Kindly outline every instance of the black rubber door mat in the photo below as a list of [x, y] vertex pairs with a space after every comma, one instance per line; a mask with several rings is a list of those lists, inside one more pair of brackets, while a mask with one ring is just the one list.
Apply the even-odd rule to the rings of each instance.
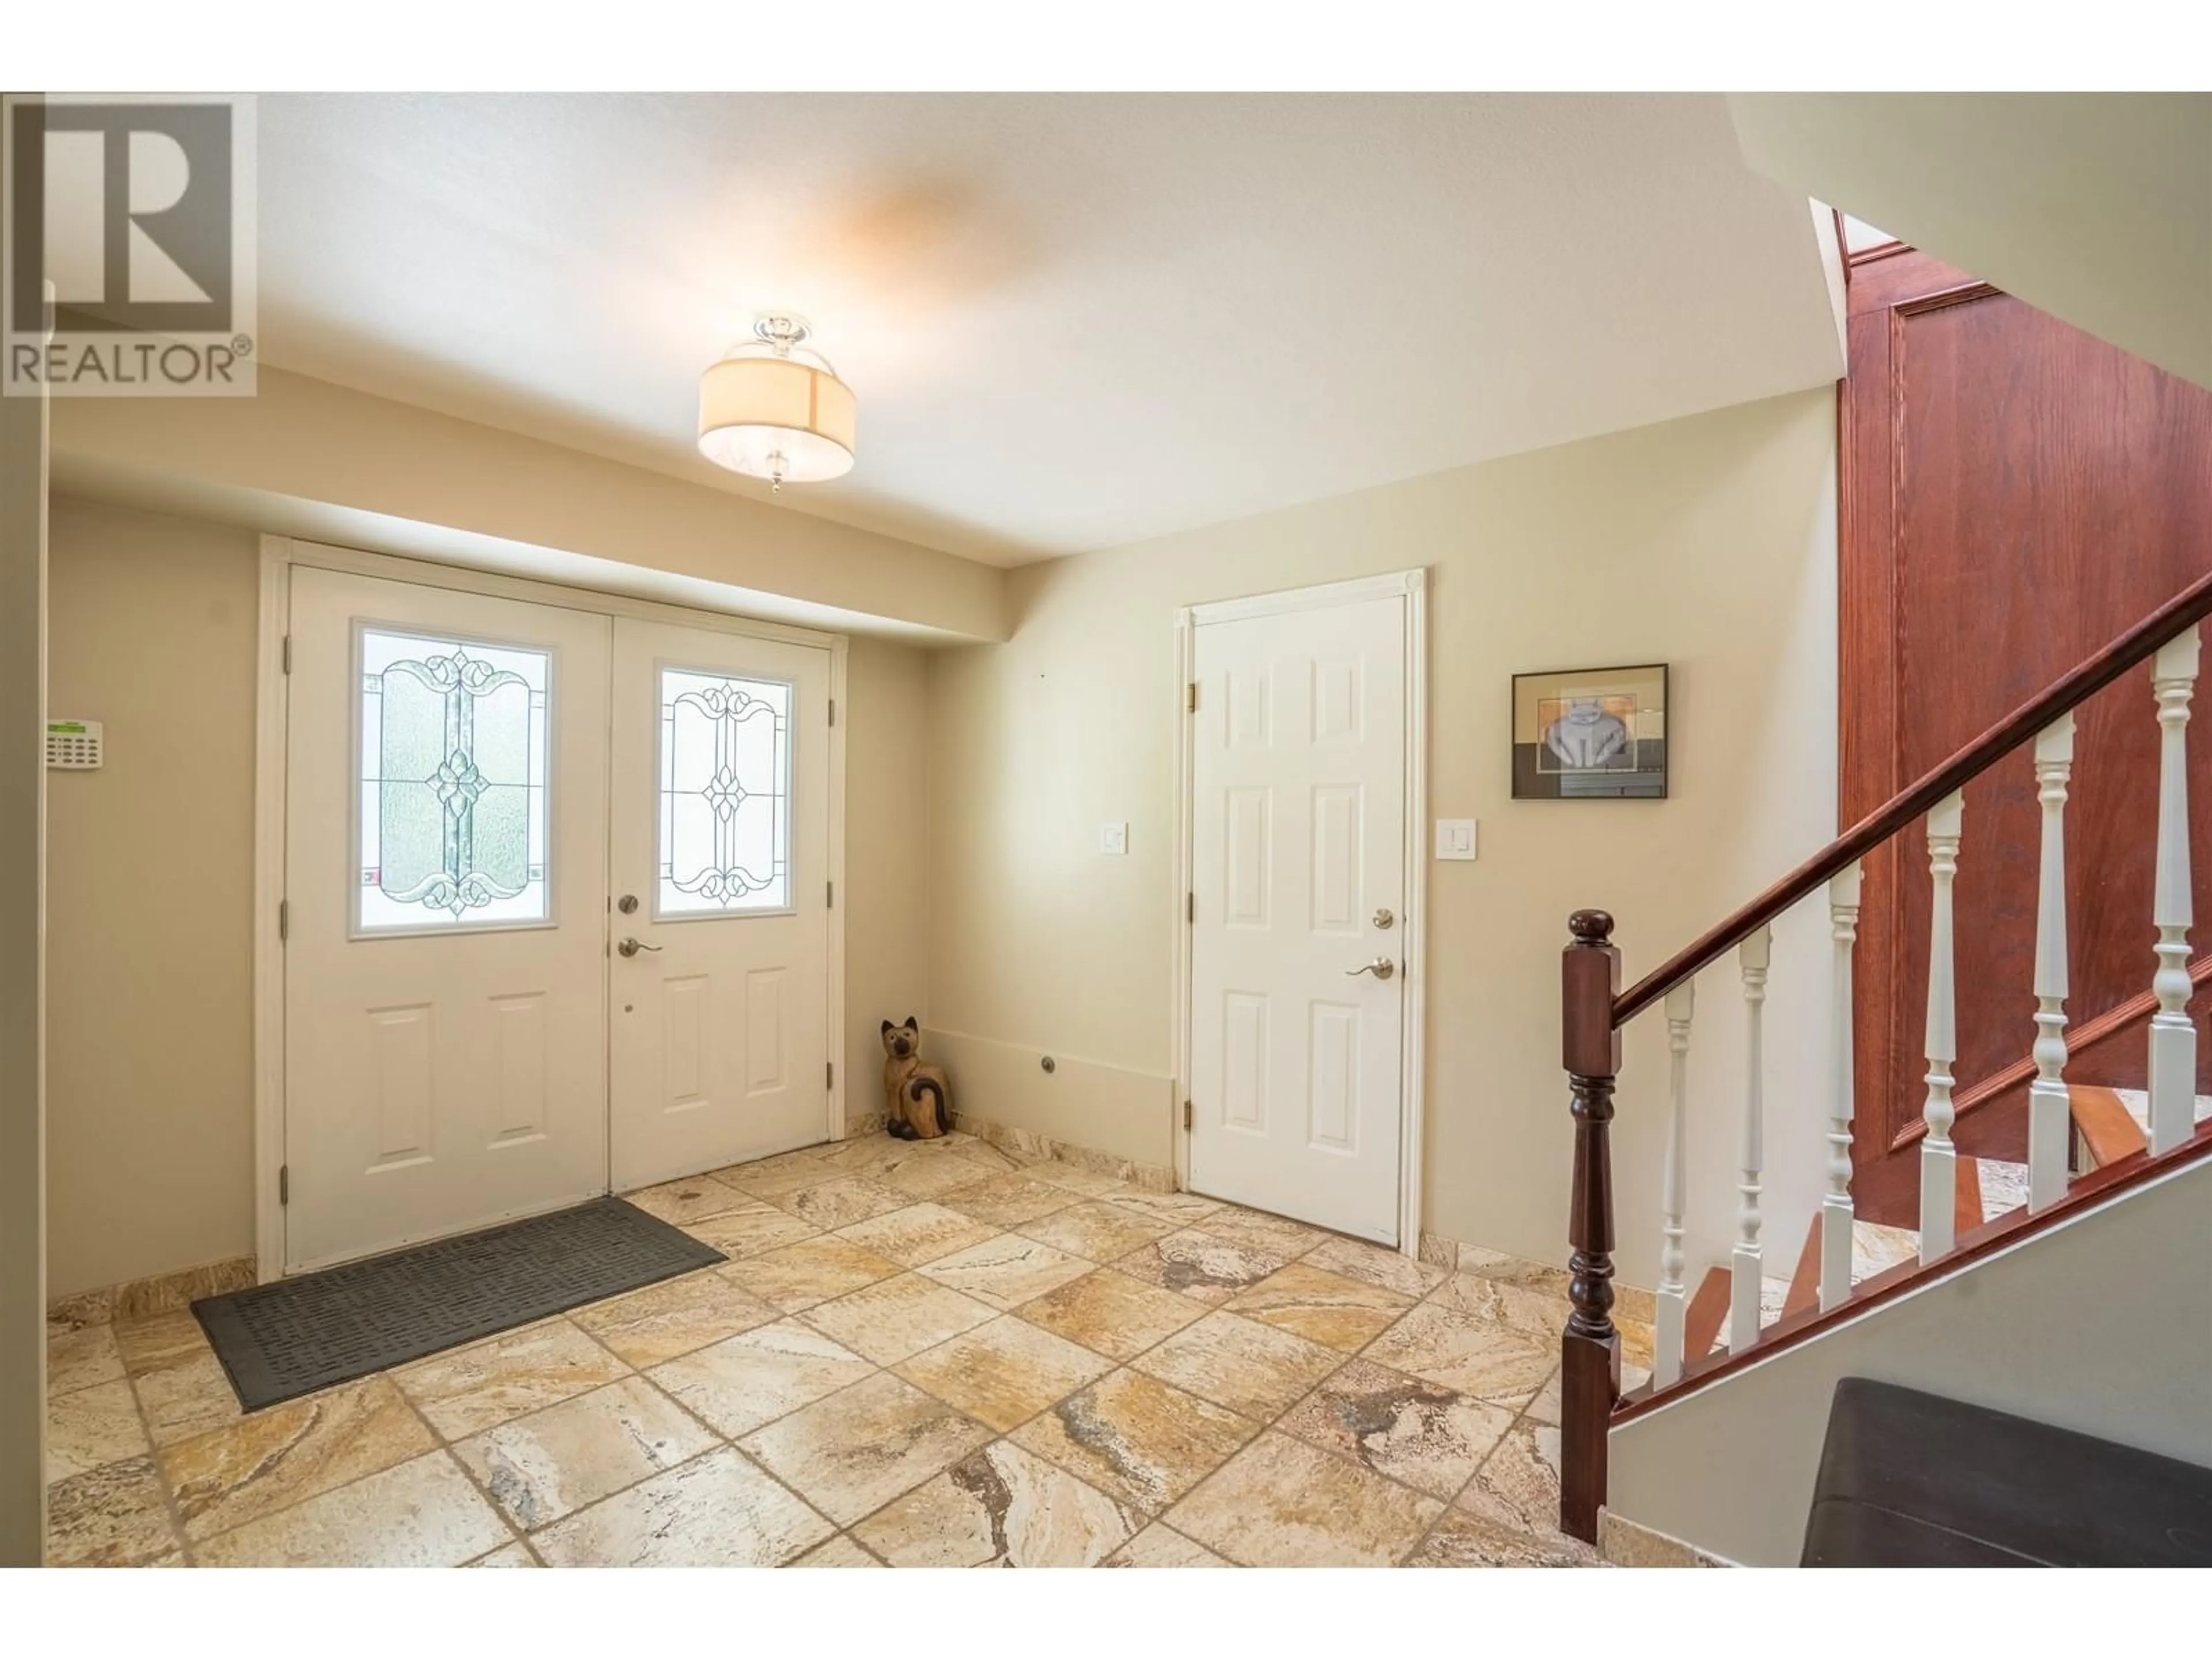
[[563, 1210], [198, 1302], [192, 1307], [246, 1411], [257, 1410], [726, 1260], [723, 1254], [618, 1198], [603, 1198]]

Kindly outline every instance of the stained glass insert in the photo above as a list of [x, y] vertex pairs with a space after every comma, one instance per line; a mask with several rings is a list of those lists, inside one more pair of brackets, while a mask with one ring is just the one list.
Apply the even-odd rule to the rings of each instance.
[[659, 770], [657, 915], [673, 916], [790, 908], [789, 811], [791, 684], [664, 666], [659, 674]]
[[548, 705], [551, 654], [536, 649], [364, 628], [360, 630], [360, 848], [358, 927], [364, 932], [524, 923], [547, 920]]

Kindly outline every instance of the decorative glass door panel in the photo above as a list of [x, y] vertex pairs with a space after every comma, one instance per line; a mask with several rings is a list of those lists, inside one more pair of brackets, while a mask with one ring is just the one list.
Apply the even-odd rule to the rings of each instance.
[[360, 684], [356, 750], [361, 763], [357, 811], [361, 854], [356, 927], [361, 933], [459, 927], [544, 924], [551, 915], [547, 879], [549, 651], [394, 631], [363, 623], [357, 629]]
[[655, 914], [659, 919], [790, 908], [790, 720], [793, 687], [790, 682], [736, 678], [725, 673], [663, 665], [659, 672], [659, 795]]

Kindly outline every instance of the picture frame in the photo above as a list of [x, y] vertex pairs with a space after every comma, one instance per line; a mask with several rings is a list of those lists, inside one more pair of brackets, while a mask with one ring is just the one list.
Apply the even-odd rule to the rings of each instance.
[[1669, 794], [1668, 664], [1653, 664], [1516, 673], [1511, 677], [1511, 795], [1514, 799], [1665, 799]]

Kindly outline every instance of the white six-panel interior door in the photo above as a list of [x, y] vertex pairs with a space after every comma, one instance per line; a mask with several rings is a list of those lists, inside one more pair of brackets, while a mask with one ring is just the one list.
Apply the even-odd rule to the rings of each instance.
[[1411, 898], [1407, 842], [1410, 592], [1339, 597], [1318, 589], [1277, 606], [1210, 607], [1194, 613], [1190, 652], [1197, 706], [1189, 714], [1188, 1185], [1194, 1190], [1387, 1243], [1401, 1242], [1407, 1006]]
[[291, 568], [284, 733], [283, 1265], [296, 1272], [830, 1138], [830, 653], [825, 648], [300, 565]]

